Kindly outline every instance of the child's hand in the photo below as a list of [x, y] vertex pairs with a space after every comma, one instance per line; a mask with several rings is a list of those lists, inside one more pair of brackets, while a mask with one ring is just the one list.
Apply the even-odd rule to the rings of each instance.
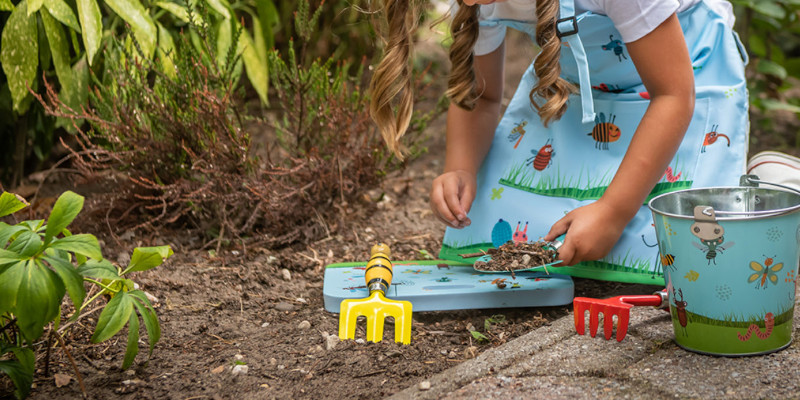
[[558, 236], [566, 232], [564, 243], [558, 250], [558, 259], [564, 261], [558, 266], [570, 266], [582, 261], [597, 260], [607, 255], [619, 239], [625, 227], [629, 221], [613, 207], [607, 205], [600, 200], [589, 205], [578, 208], [570, 212], [552, 226], [549, 232], [543, 239], [547, 241], [552, 241]]
[[436, 217], [449, 226], [458, 229], [469, 226], [471, 222], [467, 216], [476, 193], [476, 177], [473, 173], [463, 170], [457, 170], [455, 171], [447, 172], [434, 179], [431, 191], [431, 198], [430, 202], [432, 211]]

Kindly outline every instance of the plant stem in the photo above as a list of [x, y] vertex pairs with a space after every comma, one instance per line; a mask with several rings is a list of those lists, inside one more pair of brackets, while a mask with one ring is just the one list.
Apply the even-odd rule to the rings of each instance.
[[82, 393], [84, 398], [88, 397], [84, 383], [81, 375], [78, 369], [74, 359], [71, 354], [68, 350], [60, 335], [56, 334], [56, 338], [70, 361], [76, 374], [77, 379], [81, 388]]

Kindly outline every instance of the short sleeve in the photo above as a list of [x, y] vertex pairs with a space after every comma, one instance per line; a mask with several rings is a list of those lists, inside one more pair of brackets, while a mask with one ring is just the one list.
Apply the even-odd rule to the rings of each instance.
[[677, 11], [681, 3], [677, 0], [632, 0], [628, 1], [612, 0], [593, 0], [605, 13], [614, 23], [616, 29], [620, 32], [623, 42], [627, 43], [635, 41], [643, 37], [654, 30], [670, 16]]
[[506, 27], [503, 25], [498, 25], [494, 26], [480, 26], [479, 36], [474, 47], [474, 53], [478, 56], [490, 53], [498, 48], [504, 40], [506, 31]]

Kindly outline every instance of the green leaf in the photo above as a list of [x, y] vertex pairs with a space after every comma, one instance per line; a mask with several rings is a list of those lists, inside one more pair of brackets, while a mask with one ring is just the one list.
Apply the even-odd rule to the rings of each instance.
[[0, 361], [0, 371], [7, 374], [16, 387], [15, 396], [20, 399], [26, 398], [30, 391], [33, 382], [33, 378], [35, 357], [33, 351], [26, 348], [13, 347], [9, 348], [3, 348], [0, 352], [0, 356], [9, 352], [13, 352], [17, 359], [16, 361], [8, 359]]
[[99, 316], [98, 322], [94, 333], [91, 338], [91, 343], [98, 343], [109, 339], [122, 329], [130, 318], [133, 308], [133, 301], [127, 292], [120, 292], [110, 300]]
[[15, 8], [13, 4], [10, 0], [0, 0], [0, 11], [13, 11]]
[[[264, 42], [267, 48], [272, 48], [274, 45], [274, 35], [273, 31], [274, 27], [278, 25], [280, 21], [278, 12], [272, 0], [258, 0], [256, 4], [260, 28], [260, 32], [263, 37]], [[254, 29], [254, 34], [258, 34], [259, 30]]]
[[[53, 17], [47, 9], [42, 9], [40, 13], [48, 41], [53, 62], [58, 80], [61, 85], [62, 93], [69, 93], [74, 91], [74, 81], [72, 71], [70, 64], [69, 44], [61, 24]], [[69, 96], [62, 96], [63, 99]], [[46, 242], [50, 239], [46, 237]]]
[[135, 248], [131, 256], [131, 260], [128, 267], [123, 271], [122, 275], [132, 272], [148, 270], [162, 264], [164, 260], [165, 260], [174, 254], [170, 246], [157, 246], [155, 247], [141, 247]]
[[52, 271], [41, 263], [31, 259], [26, 264], [25, 272], [19, 286], [16, 305], [12, 312], [16, 315], [18, 320], [17, 324], [24, 337], [31, 343], [42, 335], [44, 326], [51, 321], [59, 314], [61, 302], [65, 293], [65, 288], [58, 276]]
[[777, 100], [767, 98], [762, 100], [762, 104], [764, 109], [772, 111], [773, 110], [788, 111], [800, 114], [800, 106], [795, 105]]
[[175, 53], [176, 52], [174, 42], [171, 33], [159, 23], [157, 22], [159, 36], [158, 47], [158, 54], [161, 61], [162, 69], [166, 75], [174, 79], [177, 75], [174, 61]]
[[782, 80], [786, 79], [787, 75], [786, 69], [781, 65], [775, 62], [765, 59], [760, 59], [757, 65], [758, 72], [777, 77]]
[[86, 295], [82, 276], [71, 263], [66, 260], [55, 257], [43, 257], [45, 261], [47, 261], [61, 279], [66, 288], [68, 294], [74, 305], [76, 310], [79, 310], [82, 305]]
[[27, 12], [28, 16], [30, 16], [36, 12], [42, 7], [44, 0], [29, 0], [27, 7]]
[[116, 280], [120, 279], [117, 269], [108, 260], [104, 259], [99, 260], [91, 259], [78, 267], [77, 272], [83, 276], [101, 279]]
[[134, 304], [143, 320], [148, 334], [149, 350], [148, 357], [151, 356], [155, 345], [160, 339], [161, 335], [160, 325], [154, 309], [144, 293], [140, 290], [136, 290], [128, 293], [135, 298]]
[[175, 3], [163, 1], [158, 1], [153, 4], [169, 12], [174, 16], [181, 20], [182, 22], [187, 23], [189, 22], [189, 15], [187, 10], [185, 7]]
[[752, 8], [757, 12], [767, 16], [779, 19], [783, 19], [786, 15], [784, 8], [777, 4], [773, 2], [769, 1], [761, 1], [754, 4]]
[[9, 225], [3, 222], [0, 222], [0, 248], [5, 248], [7, 243], [13, 236], [26, 229], [25, 227], [17, 225]]
[[102, 38], [102, 19], [98, 1], [94, 0], [77, 0], [78, 16], [81, 26], [82, 38], [87, 55], [87, 59], [90, 66], [96, 53], [99, 50]]
[[216, 49], [217, 65], [223, 69], [225, 67], [226, 59], [232, 43], [232, 38], [233, 34], [232, 29], [232, 21], [228, 19], [220, 20], [217, 30], [216, 41]]
[[247, 31], [243, 30], [239, 38], [239, 51], [241, 51], [247, 75], [253, 87], [258, 94], [263, 104], [267, 104], [268, 78], [266, 57], [260, 57], [257, 51], [252, 39]]
[[128, 369], [132, 364], [139, 350], [138, 344], [139, 334], [139, 329], [140, 325], [136, 313], [131, 313], [129, 320], [128, 333], [128, 338], [126, 351], [123, 362], [122, 367], [123, 370]]
[[158, 33], [155, 24], [147, 11], [141, 3], [137, 0], [105, 0], [105, 3], [124, 20], [129, 24], [146, 58], [152, 58], [156, 46]]
[[30, 103], [22, 103], [29, 95], [28, 87], [31, 87], [36, 76], [39, 52], [38, 45], [37, 25], [35, 16], [28, 16], [26, 0], [22, 0], [11, 14], [2, 30], [2, 38], [0, 38], [0, 62], [7, 78], [13, 101], [14, 110], [21, 114], [25, 113]]
[[55, 239], [50, 243], [49, 248], [59, 249], [68, 251], [94, 259], [98, 260], [103, 258], [97, 238], [93, 235], [89, 234], [79, 234], [56, 239]]
[[41, 251], [43, 243], [40, 236], [36, 233], [28, 230], [25, 230], [20, 232], [9, 246], [7, 250], [17, 253], [24, 258], [28, 258]]
[[215, 11], [224, 17], [226, 20], [231, 18], [230, 7], [229, 3], [225, 0], [206, 0], [207, 4]]
[[[15, 252], [3, 249], [0, 249], [0, 267], [4, 267], [10, 264], [12, 264], [23, 260], [23, 257], [19, 254]], [[0, 268], [0, 273], [6, 269], [4, 268]]]
[[47, 222], [47, 227], [45, 237], [45, 242], [49, 243], [51, 239], [57, 236], [75, 219], [82, 208], [84, 203], [84, 197], [77, 194], [71, 191], [66, 191], [57, 199]]
[[4, 272], [0, 273], [0, 314], [3, 314], [12, 309], [16, 306], [17, 294], [25, 271], [26, 261], [18, 261], [18, 262], [5, 270]]
[[0, 218], [14, 213], [30, 205], [24, 198], [16, 194], [8, 192], [3, 192], [0, 196]]
[[81, 27], [71, 7], [63, 0], [44, 0], [44, 5], [45, 7], [55, 19], [79, 33], [81, 32]]

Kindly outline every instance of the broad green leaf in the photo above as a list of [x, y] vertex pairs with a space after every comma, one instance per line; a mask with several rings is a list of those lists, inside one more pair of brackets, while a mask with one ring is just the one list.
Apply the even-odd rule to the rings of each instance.
[[47, 267], [30, 259], [26, 264], [25, 271], [18, 290], [16, 306], [12, 311], [17, 317], [20, 330], [25, 338], [31, 343], [42, 335], [44, 326], [55, 318], [60, 313], [60, 306], [65, 293], [65, 289], [59, 277]]
[[83, 276], [101, 279], [114, 280], [120, 279], [117, 269], [108, 260], [104, 259], [100, 260], [90, 259], [78, 267], [77, 272]]
[[63, 0], [44, 0], [44, 5], [45, 7], [55, 19], [79, 33], [81, 32], [80, 24], [77, 19], [71, 7]]
[[787, 74], [786, 69], [778, 63], [765, 59], [761, 59], [758, 63], [757, 68], [759, 72], [777, 77], [782, 80], [787, 78]]
[[158, 32], [154, 23], [149, 14], [142, 4], [137, 0], [105, 0], [105, 3], [124, 20], [129, 24], [146, 58], [152, 58], [156, 45]]
[[0, 11], [13, 11], [15, 8], [13, 4], [10, 0], [0, 0]]
[[138, 344], [139, 334], [139, 329], [140, 325], [136, 313], [131, 313], [129, 320], [128, 331], [128, 338], [126, 351], [123, 362], [122, 367], [123, 370], [128, 369], [132, 364], [139, 350]]
[[101, 313], [94, 333], [91, 338], [91, 343], [98, 343], [109, 339], [122, 329], [128, 321], [133, 311], [133, 299], [125, 292], [120, 292], [110, 300]]
[[773, 2], [769, 1], [761, 1], [754, 4], [752, 8], [756, 11], [767, 16], [779, 19], [783, 19], [786, 15], [784, 8], [777, 4]]
[[259, 58], [266, 62], [267, 58], [267, 51], [268, 47], [263, 34], [262, 35], [263, 28], [258, 18], [253, 18], [253, 38], [254, 46]]
[[247, 75], [253, 87], [262, 101], [265, 105], [268, 101], [267, 97], [268, 85], [266, 57], [260, 57], [251, 38], [249, 33], [244, 29], [239, 37], [238, 50], [241, 52]]
[[139, 290], [128, 292], [135, 297], [133, 305], [134, 304], [143, 320], [148, 334], [149, 350], [149, 356], [151, 356], [155, 345], [160, 339], [161, 335], [160, 325], [156, 314], [145, 294]]
[[164, 260], [165, 260], [174, 254], [170, 246], [157, 246], [155, 247], [139, 247], [134, 249], [128, 268], [125, 269], [122, 275], [131, 272], [148, 270], [162, 264]]
[[762, 100], [762, 104], [766, 110], [775, 110], [788, 111], [800, 114], [800, 106], [795, 105], [777, 100], [767, 98]]
[[175, 52], [176, 52], [174, 43], [170, 32], [159, 23], [157, 21], [158, 33], [159, 31], [158, 52], [161, 63], [162, 69], [166, 75], [172, 78], [176, 78], [176, 68], [174, 62]]
[[29, 0], [28, 3], [27, 8], [27, 12], [28, 16], [30, 16], [36, 12], [42, 7], [44, 0]]
[[15, 348], [5, 349], [0, 355], [7, 352], [13, 352], [17, 358], [17, 361], [8, 359], [4, 360], [0, 360], [0, 371], [8, 375], [16, 388], [14, 392], [17, 398], [22, 399], [26, 398], [30, 391], [33, 382], [34, 364], [34, 354], [30, 349], [13, 347]]
[[176, 17], [185, 23], [189, 23], [189, 17], [187, 9], [183, 6], [175, 3], [164, 1], [160, 1], [153, 4], [169, 12]]
[[269, 0], [258, 0], [256, 4], [260, 28], [260, 31], [254, 28], [254, 34], [262, 34], [264, 42], [267, 48], [272, 48], [274, 45], [274, 35], [273, 30], [280, 21], [278, 12], [274, 5], [273, 1]]
[[76, 0], [78, 8], [78, 17], [80, 21], [83, 42], [87, 55], [87, 59], [90, 66], [96, 53], [99, 50], [102, 38], [102, 19], [100, 9], [97, 0]]
[[9, 225], [3, 222], [0, 222], [0, 248], [5, 248], [7, 243], [13, 236], [26, 229], [25, 227], [17, 225]]
[[66, 191], [56, 201], [47, 222], [47, 227], [45, 237], [45, 242], [49, 243], [52, 239], [58, 235], [75, 219], [82, 208], [84, 203], [84, 197], [77, 194], [71, 191]]
[[16, 194], [8, 192], [3, 192], [0, 196], [0, 217], [6, 216], [14, 213], [30, 205], [24, 198]]
[[32, 86], [37, 73], [39, 51], [38, 46], [36, 16], [27, 16], [27, 5], [25, 0], [22, 0], [11, 14], [2, 30], [2, 38], [0, 38], [0, 63], [7, 78], [13, 101], [14, 110], [21, 114], [25, 112], [30, 103], [24, 103], [25, 99], [29, 97], [28, 87]]
[[103, 259], [98, 240], [94, 235], [88, 234], [79, 234], [53, 240], [49, 246], [51, 248], [65, 250], [94, 259]]
[[[87, 64], [87, 59], [84, 53], [72, 67], [73, 82], [74, 82], [72, 91], [68, 93], [66, 101], [69, 106], [76, 110], [79, 110], [81, 106], [87, 103], [89, 83], [89, 68]], [[72, 126], [70, 123], [70, 129]]]
[[229, 51], [232, 44], [232, 38], [233, 34], [232, 27], [232, 20], [226, 19], [219, 22], [216, 39], [217, 39], [216, 46], [217, 65], [221, 68], [224, 68]]
[[7, 250], [17, 253], [24, 258], [28, 258], [41, 251], [43, 243], [41, 238], [37, 233], [27, 230], [25, 230], [20, 232], [9, 246]]
[[221, 15], [226, 19], [231, 19], [230, 6], [227, 0], [206, 0], [207, 4], [215, 11]]
[[20, 226], [25, 227], [29, 230], [35, 232], [39, 232], [42, 227], [44, 224], [44, 220], [40, 219], [38, 220], [27, 220], [23, 221], [18, 224]]
[[[40, 13], [45, 32], [47, 37], [52, 58], [58, 80], [61, 85], [62, 98], [69, 99], [68, 93], [74, 92], [74, 81], [72, 71], [70, 64], [69, 45], [68, 41], [61, 24], [53, 17], [47, 9], [42, 9]], [[46, 237], [45, 241], [49, 241], [50, 237]]]
[[66, 288], [68, 294], [74, 305], [76, 310], [80, 309], [86, 295], [85, 289], [83, 283], [83, 278], [71, 263], [64, 259], [53, 257], [44, 257], [44, 260], [47, 261], [61, 279]]
[[16, 306], [17, 295], [21, 281], [25, 272], [26, 261], [20, 261], [13, 265], [2, 273], [0, 273], [0, 315], [12, 309]]
[[10, 251], [4, 249], [0, 249], [0, 275], [4, 271], [6, 266], [13, 264], [20, 261], [24, 259], [20, 254]]

